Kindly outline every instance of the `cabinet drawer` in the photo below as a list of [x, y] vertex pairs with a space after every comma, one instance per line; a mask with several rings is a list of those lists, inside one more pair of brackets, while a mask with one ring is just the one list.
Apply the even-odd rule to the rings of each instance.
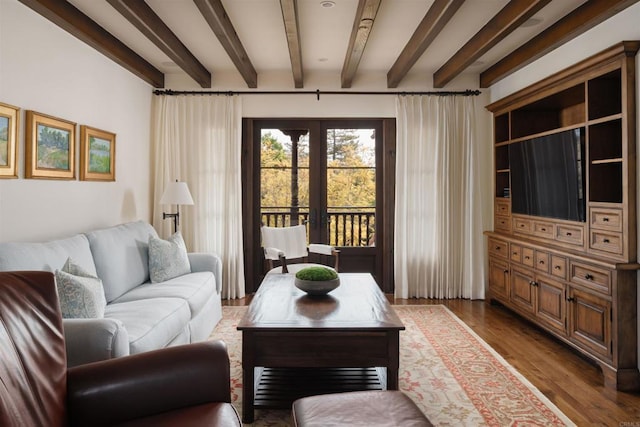
[[498, 230], [507, 231], [511, 231], [511, 222], [509, 217], [496, 215], [495, 218], [495, 229]]
[[623, 253], [623, 242], [622, 233], [607, 232], [603, 231], [593, 230], [590, 233], [590, 248], [593, 249], [610, 253], [620, 255]]
[[575, 226], [565, 225], [557, 225], [556, 230], [556, 240], [572, 244], [578, 246], [584, 246], [584, 228]]
[[510, 255], [510, 259], [515, 262], [520, 263], [522, 262], [522, 247], [519, 245], [511, 243]]
[[591, 228], [596, 229], [622, 232], [622, 211], [619, 209], [595, 208], [590, 208], [589, 215]]
[[532, 267], [534, 266], [534, 250], [531, 248], [523, 247], [522, 250], [522, 263], [527, 266]]
[[532, 231], [532, 221], [527, 219], [518, 218], [514, 218], [513, 221], [513, 228], [514, 232], [531, 233]]
[[509, 247], [508, 242], [493, 238], [488, 239], [489, 249], [489, 253], [496, 256], [507, 259], [509, 258], [509, 251], [508, 253]]
[[495, 205], [495, 213], [496, 215], [509, 216], [511, 215], [510, 203], [509, 201], [501, 200], [496, 200]]
[[556, 255], [551, 255], [551, 274], [555, 276], [563, 279], [567, 279], [567, 259], [564, 257]]
[[536, 270], [543, 271], [541, 272], [549, 273], [550, 263], [550, 254], [547, 252], [535, 250], [535, 266]]
[[535, 221], [533, 223], [533, 234], [537, 236], [552, 239], [554, 238], [554, 223]]
[[576, 262], [571, 262], [571, 281], [592, 289], [610, 294], [611, 288], [611, 274], [610, 270]]

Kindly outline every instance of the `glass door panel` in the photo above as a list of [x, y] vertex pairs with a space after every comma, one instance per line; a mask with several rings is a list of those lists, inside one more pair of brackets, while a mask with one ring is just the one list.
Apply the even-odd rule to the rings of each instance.
[[326, 184], [326, 210], [321, 219], [323, 225], [327, 226], [329, 244], [342, 247], [360, 247], [375, 246], [376, 188], [376, 129], [368, 128], [351, 129], [337, 128], [328, 128], [326, 132], [326, 151], [327, 157]]
[[262, 225], [281, 227], [306, 223], [309, 218], [309, 133], [308, 129], [283, 130], [277, 129], [261, 129], [261, 142], [260, 165], [261, 170], [260, 189], [260, 212]]

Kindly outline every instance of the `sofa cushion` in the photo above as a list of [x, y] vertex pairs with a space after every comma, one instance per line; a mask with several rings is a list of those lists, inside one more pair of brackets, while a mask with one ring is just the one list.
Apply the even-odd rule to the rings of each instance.
[[185, 243], [179, 230], [166, 240], [161, 239], [153, 236], [149, 238], [149, 262], [150, 278], [152, 283], [158, 283], [178, 277], [191, 272], [189, 260]]
[[135, 288], [116, 299], [113, 303], [118, 303], [152, 298], [171, 297], [181, 298], [187, 301], [192, 315], [192, 317], [201, 310], [212, 294], [216, 294], [216, 287], [215, 278], [211, 272], [199, 272], [185, 275], [160, 283], [146, 283]]
[[61, 268], [69, 257], [73, 258], [75, 262], [90, 274], [96, 275], [96, 269], [87, 237], [83, 235], [78, 235], [71, 237], [42, 243], [20, 242], [14, 242], [0, 243], [0, 271], [20, 271], [33, 270], [53, 272]]
[[138, 300], [108, 304], [105, 313], [105, 318], [119, 319], [123, 324], [129, 335], [130, 353], [133, 354], [165, 347], [184, 330], [191, 317], [188, 305], [184, 299], [176, 298], [152, 298], [154, 299]]
[[102, 279], [104, 285], [106, 300], [110, 302], [131, 289], [149, 280], [148, 255], [148, 241], [151, 236], [158, 237], [155, 229], [149, 224], [143, 221], [137, 221], [86, 233], [93, 256], [98, 277]]
[[70, 257], [61, 270], [56, 270], [55, 274], [57, 291], [59, 298], [59, 302], [63, 318], [103, 318], [106, 304], [102, 282], [100, 279], [87, 272], [75, 263]]

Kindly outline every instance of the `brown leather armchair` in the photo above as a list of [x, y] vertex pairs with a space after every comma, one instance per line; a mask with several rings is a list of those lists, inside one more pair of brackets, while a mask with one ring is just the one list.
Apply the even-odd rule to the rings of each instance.
[[62, 323], [53, 274], [46, 272], [0, 272], [0, 426], [103, 426], [108, 425], [151, 426], [241, 426], [240, 418], [230, 402], [230, 379], [229, 360], [225, 345], [221, 340], [174, 347], [85, 365], [67, 369]]

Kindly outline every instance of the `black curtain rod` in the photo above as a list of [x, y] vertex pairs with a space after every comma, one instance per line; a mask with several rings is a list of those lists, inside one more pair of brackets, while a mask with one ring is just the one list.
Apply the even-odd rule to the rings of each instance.
[[402, 96], [411, 95], [426, 95], [449, 96], [477, 96], [481, 94], [481, 90], [447, 91], [406, 92], [380, 91], [323, 91], [319, 90], [313, 91], [176, 91], [170, 89], [166, 90], [154, 90], [154, 95], [164, 95], [168, 96], [183, 95], [222, 95], [226, 96], [241, 95], [315, 95], [318, 101], [321, 95], [398, 95]]

